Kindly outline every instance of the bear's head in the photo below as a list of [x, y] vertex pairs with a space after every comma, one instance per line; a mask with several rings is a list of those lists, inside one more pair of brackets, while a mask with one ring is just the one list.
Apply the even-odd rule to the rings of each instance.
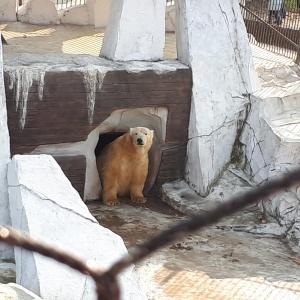
[[137, 127], [133, 128], [130, 128], [130, 135], [132, 138], [133, 142], [135, 146], [144, 147], [148, 149], [151, 147], [153, 139], [153, 135], [154, 131], [149, 129], [145, 127]]

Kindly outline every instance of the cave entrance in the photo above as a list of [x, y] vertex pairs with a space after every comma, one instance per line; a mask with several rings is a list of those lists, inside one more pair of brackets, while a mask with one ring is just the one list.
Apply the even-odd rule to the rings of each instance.
[[127, 132], [110, 132], [106, 133], [102, 133], [99, 135], [99, 139], [95, 149], [95, 155], [97, 158], [105, 147], [107, 145], [112, 142], [119, 137], [126, 133]]
[[[156, 138], [158, 133], [154, 133], [153, 142], [152, 146], [149, 151], [149, 167], [147, 179], [145, 183], [144, 192], [147, 193], [152, 187], [154, 183], [157, 176], [160, 164], [161, 158], [161, 149], [160, 138]], [[119, 137], [125, 134], [128, 131], [113, 131], [111, 132], [99, 133], [99, 139], [95, 148], [94, 152], [96, 158], [99, 156], [105, 147]], [[149, 125], [149, 129], [153, 129]]]
[[84, 199], [98, 199], [102, 189], [96, 163], [96, 159], [104, 148], [107, 145], [134, 127], [146, 127], [154, 131], [153, 142], [151, 149], [149, 151], [149, 165], [148, 174], [144, 188], [145, 195], [147, 195], [150, 190], [154, 192], [155, 182], [159, 172], [162, 154], [162, 150], [165, 144], [167, 118], [168, 114], [168, 110], [163, 107], [142, 107], [144, 108], [126, 109], [119, 109], [114, 111], [90, 133], [86, 141], [82, 146], [86, 154], [86, 162], [87, 162]]

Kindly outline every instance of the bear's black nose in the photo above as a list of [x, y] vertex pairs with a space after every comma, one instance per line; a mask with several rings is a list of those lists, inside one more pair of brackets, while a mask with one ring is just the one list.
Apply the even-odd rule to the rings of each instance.
[[143, 140], [141, 138], [137, 138], [137, 141], [138, 145], [143, 145]]

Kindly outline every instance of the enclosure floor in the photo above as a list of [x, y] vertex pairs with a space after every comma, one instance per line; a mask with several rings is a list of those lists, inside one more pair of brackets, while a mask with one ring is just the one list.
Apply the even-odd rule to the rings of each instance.
[[[94, 28], [94, 26], [61, 25], [35, 25], [18, 22], [1, 23], [0, 28], [8, 44], [3, 47], [4, 55], [15, 55], [27, 53], [32, 54], [46, 54], [53, 53], [76, 54], [88, 54], [98, 56], [102, 45], [105, 29], [101, 28]], [[164, 58], [175, 58], [177, 57], [174, 33], [166, 33], [166, 42], [164, 54]]]
[[[160, 250], [136, 265], [136, 269], [149, 300], [285, 300], [300, 300], [299, 256], [291, 251], [286, 245], [284, 239], [270, 235], [251, 234], [242, 231], [222, 230], [214, 226], [210, 226]], [[121, 236], [129, 250], [155, 236], [160, 232], [187, 218], [176, 212], [159, 199], [150, 199], [144, 204], [134, 204], [128, 198], [123, 198], [119, 207], [108, 207], [97, 201], [88, 203], [88, 208], [100, 224], [110, 229]], [[246, 211], [240, 212], [235, 216], [244, 224], [259, 224], [260, 211], [255, 207]], [[221, 224], [235, 224], [234, 217], [226, 220]]]

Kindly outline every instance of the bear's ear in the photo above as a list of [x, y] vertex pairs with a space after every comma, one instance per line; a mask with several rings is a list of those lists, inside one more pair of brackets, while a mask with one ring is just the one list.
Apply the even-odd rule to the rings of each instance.
[[152, 138], [154, 135], [154, 130], [150, 130]]
[[132, 134], [133, 130], [133, 128], [130, 128], [129, 133]]

